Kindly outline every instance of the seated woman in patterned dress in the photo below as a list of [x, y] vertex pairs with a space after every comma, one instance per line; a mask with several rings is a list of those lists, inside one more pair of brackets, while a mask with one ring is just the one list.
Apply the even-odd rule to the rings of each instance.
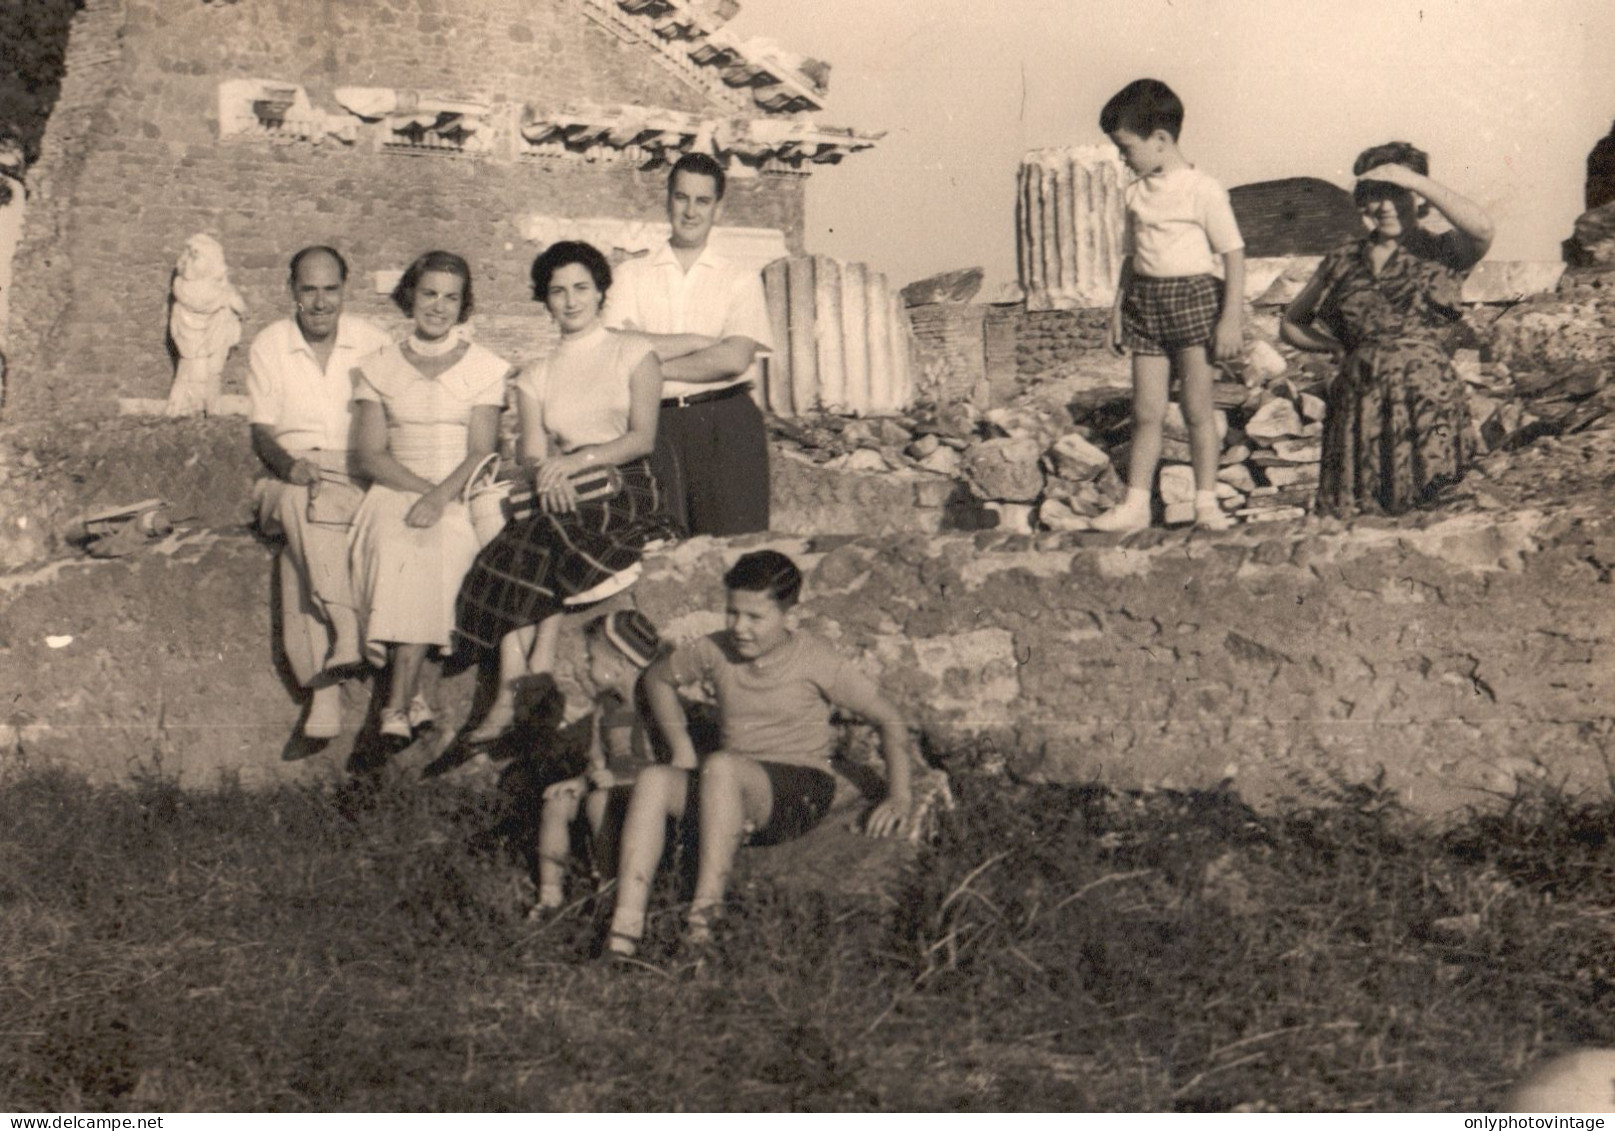
[[[632, 578], [644, 546], [652, 540], [678, 536], [647, 460], [654, 446], [662, 382], [660, 361], [643, 335], [606, 329], [599, 315], [613, 276], [606, 258], [590, 244], [562, 240], [536, 257], [531, 270], [534, 299], [544, 303], [561, 330], [561, 341], [544, 361], [524, 369], [517, 381], [520, 459], [533, 477], [540, 505], [532, 514], [512, 519], [479, 555], [460, 593], [458, 630], [471, 641], [501, 652], [498, 692], [483, 721], [461, 740], [472, 749], [496, 741], [514, 725], [515, 684], [524, 674], [552, 669], [563, 611], [580, 608], [615, 591]], [[608, 469], [619, 487], [606, 497], [579, 500], [573, 476]]]
[[[1327, 390], [1318, 511], [1344, 517], [1360, 512], [1396, 514], [1432, 502], [1442, 488], [1460, 479], [1475, 453], [1465, 391], [1448, 354], [1448, 333], [1461, 316], [1459, 304], [1464, 277], [1489, 249], [1493, 234], [1491, 222], [1479, 205], [1428, 178], [1428, 155], [1404, 142], [1392, 142], [1366, 150], [1356, 159], [1354, 197], [1370, 231], [1365, 237], [1326, 255], [1313, 277], [1286, 309], [1281, 325], [1282, 339], [1299, 349], [1333, 353], [1341, 359], [1340, 371]], [[1420, 226], [1419, 217], [1432, 207], [1452, 226], [1439, 234]]]
[[359, 361], [355, 389], [356, 463], [371, 484], [352, 527], [350, 553], [365, 653], [372, 665], [391, 666], [388, 696], [380, 715], [380, 734], [389, 744], [401, 745], [432, 724], [434, 714], [422, 692], [421, 679], [430, 649], [452, 647], [456, 595], [480, 545], [461, 494], [475, 467], [495, 448], [506, 379], [514, 370], [505, 360], [469, 340], [462, 327], [473, 308], [470, 270], [463, 257], [438, 250], [419, 257], [403, 274], [391, 298], [415, 320], [412, 335]]

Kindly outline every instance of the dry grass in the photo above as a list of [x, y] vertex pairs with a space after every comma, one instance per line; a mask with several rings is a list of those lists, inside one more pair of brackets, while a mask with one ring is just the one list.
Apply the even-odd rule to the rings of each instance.
[[516, 855], [489, 830], [509, 826], [495, 802], [453, 787], [374, 784], [337, 791], [183, 792], [154, 779], [131, 791], [97, 789], [58, 775], [30, 775], [0, 789], [0, 1109], [241, 1110], [1487, 1109], [1528, 1060], [1567, 1043], [1614, 1042], [1611, 807], [1543, 793], [1439, 834], [1363, 789], [1324, 807], [1259, 818], [1228, 794], [1136, 796], [961, 778], [959, 807], [888, 906], [768, 889], [741, 895], [704, 965], [682, 961], [666, 892], [643, 966], [617, 967], [592, 959], [600, 913], [586, 901], [541, 927], [522, 919]]

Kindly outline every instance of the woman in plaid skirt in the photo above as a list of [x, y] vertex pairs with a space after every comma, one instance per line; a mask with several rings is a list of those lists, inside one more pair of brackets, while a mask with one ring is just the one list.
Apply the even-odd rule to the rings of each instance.
[[459, 594], [458, 631], [473, 643], [500, 649], [498, 692], [484, 720], [461, 741], [474, 748], [499, 740], [514, 724], [515, 681], [527, 673], [551, 670], [561, 622], [556, 614], [598, 601], [632, 584], [645, 543], [678, 534], [662, 510], [661, 493], [646, 459], [654, 447], [662, 380], [659, 359], [642, 335], [606, 329], [598, 316], [611, 283], [611, 268], [599, 250], [584, 242], [564, 241], [552, 245], [532, 263], [534, 298], [544, 303], [561, 330], [561, 341], [549, 358], [524, 370], [517, 382], [520, 462], [531, 471], [534, 491], [513, 508], [509, 523], [482, 549]]

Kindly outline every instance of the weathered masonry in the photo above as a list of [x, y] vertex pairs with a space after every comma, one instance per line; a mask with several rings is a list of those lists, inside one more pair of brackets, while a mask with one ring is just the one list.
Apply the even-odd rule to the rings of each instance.
[[[349, 303], [365, 313], [387, 313], [384, 287], [418, 252], [439, 246], [465, 253], [475, 268], [480, 335], [516, 359], [531, 354], [549, 330], [526, 290], [527, 264], [544, 243], [575, 234], [627, 255], [666, 237], [662, 197], [668, 165], [687, 150], [716, 152], [733, 178], [720, 238], [757, 265], [802, 249], [803, 177], [875, 142], [874, 135], [822, 125], [829, 67], [735, 35], [724, 24], [737, 5], [646, 0], [88, 0], [73, 27], [63, 90], [32, 177], [34, 198], [15, 270], [21, 286], [11, 309], [12, 381], [5, 418], [92, 417], [115, 412], [118, 397], [161, 398], [174, 372], [165, 340], [166, 301], [175, 260], [190, 234], [206, 231], [223, 243], [234, 281], [249, 303], [243, 340], [284, 312], [285, 258], [299, 246], [328, 241], [347, 253], [356, 273]], [[244, 349], [225, 370], [226, 391], [239, 391]]]

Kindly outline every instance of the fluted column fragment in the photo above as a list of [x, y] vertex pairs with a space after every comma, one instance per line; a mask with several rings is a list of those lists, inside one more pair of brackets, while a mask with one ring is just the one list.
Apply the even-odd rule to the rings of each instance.
[[912, 334], [907, 309], [884, 275], [861, 263], [846, 263], [823, 256], [794, 256], [771, 263], [762, 273], [776, 342], [769, 360], [764, 404], [777, 416], [804, 415], [817, 412], [862, 416], [895, 414], [910, 407], [915, 394], [910, 354]]
[[1023, 157], [1017, 185], [1017, 229], [1020, 278], [1030, 310], [1065, 310], [1108, 306], [1113, 300], [1123, 252], [1124, 221], [1121, 192], [1125, 170], [1111, 145], [1032, 150]]

